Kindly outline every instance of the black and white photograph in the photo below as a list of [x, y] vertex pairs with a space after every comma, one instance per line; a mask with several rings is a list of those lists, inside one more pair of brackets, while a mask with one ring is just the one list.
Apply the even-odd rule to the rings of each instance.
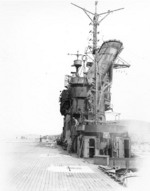
[[149, 54], [150, 34], [150, 0], [0, 0], [0, 191], [136, 191], [150, 191], [150, 185], [150, 95], [150, 58]]

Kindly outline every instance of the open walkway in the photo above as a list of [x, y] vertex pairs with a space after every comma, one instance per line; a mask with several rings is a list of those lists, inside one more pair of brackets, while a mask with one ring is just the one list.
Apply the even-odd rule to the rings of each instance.
[[0, 163], [3, 167], [3, 173], [4, 177], [3, 186], [0, 190], [7, 191], [114, 191], [118, 190], [121, 191], [125, 189], [120, 185], [102, 172], [97, 166], [88, 162], [88, 160], [77, 158], [76, 155], [68, 155], [66, 151], [63, 150], [59, 147], [55, 148], [51, 148], [45, 144], [33, 143], [21, 143], [7, 143], [7, 148], [5, 152], [5, 158], [3, 155], [3, 162]]

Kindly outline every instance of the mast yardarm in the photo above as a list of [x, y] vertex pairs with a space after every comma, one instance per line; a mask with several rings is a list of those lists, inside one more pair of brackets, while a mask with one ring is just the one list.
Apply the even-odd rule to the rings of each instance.
[[[92, 51], [93, 55], [95, 55], [97, 48], [97, 28], [101, 21], [102, 22], [109, 14], [114, 12], [117, 11], [124, 9], [125, 8], [121, 8], [113, 10], [109, 10], [105, 12], [98, 14], [97, 11], [97, 6], [98, 2], [96, 0], [95, 2], [95, 13], [93, 13], [88, 10], [86, 10], [86, 9], [79, 6], [73, 3], [70, 3], [73, 5], [83, 10], [87, 16], [88, 16], [92, 23], [93, 27], [93, 44]], [[99, 20], [100, 16], [101, 16], [104, 15], [104, 17]], [[91, 16], [92, 14], [93, 18]]]

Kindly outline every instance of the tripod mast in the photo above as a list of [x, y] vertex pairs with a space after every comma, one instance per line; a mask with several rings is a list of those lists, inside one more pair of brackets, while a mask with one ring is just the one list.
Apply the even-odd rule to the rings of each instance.
[[[92, 53], [94, 58], [95, 70], [95, 91], [96, 89], [95, 96], [95, 119], [96, 125], [98, 121], [97, 116], [97, 104], [98, 94], [98, 90], [97, 75], [98, 75], [97, 73], [97, 69], [98, 65], [97, 60], [98, 57], [97, 50], [98, 49], [97, 44], [98, 41], [97, 36], [98, 32], [97, 31], [98, 26], [109, 14], [114, 12], [117, 11], [124, 9], [125, 8], [121, 8], [113, 10], [109, 10], [105, 12], [101, 13], [98, 14], [97, 11], [97, 7], [98, 1], [95, 1], [95, 13], [92, 12], [73, 3], [70, 3], [73, 5], [83, 10], [88, 17], [90, 19], [93, 26], [93, 42]], [[103, 16], [100, 20], [99, 18], [103, 15]]]

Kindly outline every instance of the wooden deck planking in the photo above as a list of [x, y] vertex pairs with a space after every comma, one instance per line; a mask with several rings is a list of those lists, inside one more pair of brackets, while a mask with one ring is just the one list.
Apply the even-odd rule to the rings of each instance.
[[[71, 156], [67, 155], [66, 151], [64, 151], [60, 148], [56, 148], [56, 149], [48, 147], [42, 145], [27, 143], [13, 143], [15, 149], [9, 153], [8, 151], [8, 156], [14, 160], [9, 170], [10, 172], [8, 179], [6, 183], [8, 190], [11, 188], [11, 191], [71, 191], [114, 191], [118, 190], [121, 191], [125, 189], [114, 181], [100, 170], [97, 167], [97, 166], [87, 162], [86, 160], [76, 157], [75, 155]], [[82, 166], [86, 166], [93, 170], [94, 173], [90, 173], [80, 172], [76, 173], [72, 172], [52, 172], [47, 169], [52, 165], [59, 167], [74, 166], [78, 165], [82, 167]]]

